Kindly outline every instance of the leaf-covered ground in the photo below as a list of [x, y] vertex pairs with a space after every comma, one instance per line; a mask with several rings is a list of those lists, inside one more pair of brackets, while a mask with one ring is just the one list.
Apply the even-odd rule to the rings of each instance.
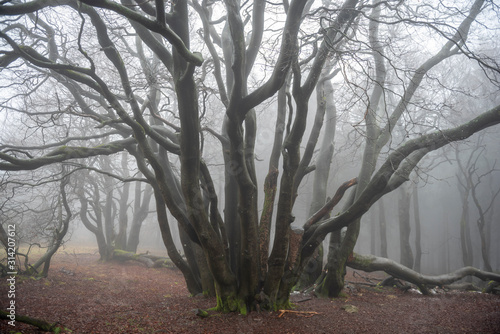
[[[295, 312], [254, 312], [247, 316], [213, 313], [205, 319], [195, 315], [195, 309], [207, 309], [215, 305], [215, 299], [189, 296], [180, 272], [174, 268], [147, 269], [140, 263], [100, 263], [96, 254], [70, 254], [62, 252], [56, 255], [48, 278], [39, 280], [18, 277], [16, 283], [16, 313], [59, 323], [72, 330], [72, 333], [334, 333], [500, 333], [500, 296], [468, 292], [444, 292], [428, 297], [391, 288], [376, 289], [351, 284], [344, 298], [329, 300], [298, 294], [293, 296], [296, 306]], [[32, 327], [17, 322], [15, 328], [0, 319], [0, 333], [40, 333]], [[4, 311], [7, 306], [7, 282], [3, 277], [0, 286], [0, 306]], [[363, 278], [350, 272], [347, 280], [363, 282]]]

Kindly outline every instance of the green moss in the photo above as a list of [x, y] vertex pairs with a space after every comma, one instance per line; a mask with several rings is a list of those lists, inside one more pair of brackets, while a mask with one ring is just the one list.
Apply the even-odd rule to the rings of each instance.
[[123, 256], [128, 255], [126, 256], [131, 256], [131, 259], [136, 260], [141, 256], [138, 254], [133, 254], [130, 252], [118, 249], [114, 249], [113, 252], [114, 254], [118, 256], [123, 255]]
[[346, 293], [342, 292], [340, 292], [336, 298], [343, 299], [348, 299], [348, 295]]
[[367, 256], [352, 255], [355, 263], [361, 265], [359, 266], [367, 267], [372, 264], [373, 259]]
[[286, 310], [295, 309], [297, 306], [294, 304], [290, 302], [289, 298], [286, 298], [286, 300], [283, 300], [272, 303], [269, 303], [265, 308], [271, 311]]
[[246, 315], [248, 312], [246, 305], [244, 301], [238, 298], [232, 296], [228, 297], [224, 302], [222, 299], [218, 294], [217, 296], [217, 306], [209, 310], [212, 310], [225, 313], [235, 312], [238, 312], [243, 315]]

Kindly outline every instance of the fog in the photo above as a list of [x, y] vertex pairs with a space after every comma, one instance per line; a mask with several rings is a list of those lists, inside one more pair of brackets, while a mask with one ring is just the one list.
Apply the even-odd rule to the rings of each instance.
[[[478, 164], [477, 176], [488, 173], [477, 187], [479, 203], [485, 208], [490, 202], [500, 187], [500, 166], [495, 162], [500, 161], [500, 134], [496, 131], [487, 131], [487, 133], [474, 136], [466, 140], [432, 153], [426, 159], [412, 174], [412, 178], [403, 187], [417, 187], [420, 204], [421, 238], [421, 273], [436, 275], [450, 272], [464, 266], [461, 248], [460, 223], [463, 205], [457, 178], [460, 173], [459, 165], [455, 159], [455, 149], [467, 157], [480, 144], [482, 152]], [[328, 195], [332, 196], [340, 184], [358, 174], [361, 148], [348, 149], [344, 146], [342, 132], [353, 127], [349, 124], [340, 124], [337, 130], [336, 147], [328, 184]], [[379, 202], [363, 216], [360, 234], [354, 251], [364, 254], [380, 255]], [[398, 200], [400, 194], [398, 189], [382, 198], [386, 214], [388, 257], [396, 261], [400, 261], [399, 235]], [[257, 139], [256, 151], [257, 155], [256, 162], [259, 184], [263, 183], [267, 173], [267, 158], [270, 154], [274, 133], [274, 124], [267, 122], [268, 116], [265, 111], [261, 111], [259, 120], [262, 124]], [[155, 214], [154, 205], [151, 205], [148, 217], [144, 220], [140, 236], [139, 252], [150, 252], [161, 255], [167, 255]], [[496, 197], [488, 214], [488, 237], [490, 244], [491, 263], [495, 271], [500, 270], [500, 244], [495, 241], [500, 240], [500, 197]], [[299, 193], [294, 210], [295, 219], [294, 226], [298, 228], [307, 220], [312, 190], [312, 174], [307, 176], [299, 189]], [[216, 187], [222, 193], [224, 174], [219, 167], [223, 164], [222, 157], [218, 155], [217, 141], [207, 136], [205, 156], [209, 159]], [[473, 265], [482, 269], [481, 242], [477, 226], [478, 210], [474, 205], [473, 200], [469, 198], [470, 218], [468, 222], [472, 240]], [[95, 236], [84, 227], [77, 219], [72, 227], [71, 236], [66, 243], [67, 247], [96, 248]], [[415, 254], [415, 242], [414, 209], [412, 204], [410, 209], [411, 225], [410, 243]], [[173, 235], [177, 235], [178, 228], [174, 218], [170, 216], [170, 225]], [[341, 211], [348, 196], [334, 209], [333, 216]], [[176, 238], [175, 242], [179, 252], [183, 252], [180, 239]], [[219, 196], [219, 205], [223, 208], [224, 196]], [[116, 187], [120, 187], [120, 183], [116, 181]], [[328, 239], [323, 243], [327, 247]], [[263, 197], [261, 188], [259, 196]], [[312, 103], [311, 110], [316, 107]]]

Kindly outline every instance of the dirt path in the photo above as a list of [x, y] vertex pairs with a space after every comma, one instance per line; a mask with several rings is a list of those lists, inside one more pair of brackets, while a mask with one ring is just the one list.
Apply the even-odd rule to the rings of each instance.
[[[304, 301], [309, 296], [297, 295], [293, 296], [297, 306], [296, 310], [304, 313], [255, 312], [247, 316], [213, 313], [207, 318], [198, 318], [193, 310], [198, 308], [205, 309], [215, 306], [215, 300], [202, 297], [190, 297], [180, 272], [174, 268], [148, 269], [137, 263], [99, 263], [96, 255], [86, 254], [71, 255], [62, 253], [55, 256], [49, 278], [37, 280], [19, 277], [16, 282], [16, 314], [42, 318], [51, 322], [58, 322], [73, 330], [73, 333], [316, 333], [500, 333], [500, 296], [460, 292], [442, 293], [428, 297], [409, 292], [405, 293], [391, 288], [376, 290], [360, 287], [346, 291], [348, 297], [332, 300], [312, 298]], [[0, 333], [9, 333], [14, 330], [24, 333], [40, 333], [29, 326], [17, 322], [15, 329], [0, 319]], [[7, 309], [7, 279], [2, 278], [0, 285], [0, 308]], [[351, 275], [350, 280], [360, 279]]]

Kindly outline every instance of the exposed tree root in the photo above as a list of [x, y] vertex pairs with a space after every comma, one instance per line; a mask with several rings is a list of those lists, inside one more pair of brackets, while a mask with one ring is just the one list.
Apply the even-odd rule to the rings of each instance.
[[428, 286], [436, 286], [445, 287], [467, 276], [474, 276], [486, 281], [490, 280], [496, 282], [500, 282], [500, 274], [483, 271], [473, 267], [464, 267], [448, 274], [439, 275], [435, 276], [423, 275], [390, 259], [369, 255], [362, 255], [354, 253], [348, 260], [347, 265], [352, 268], [368, 272], [379, 271], [383, 271], [395, 278], [403, 280], [414, 284], [419, 288], [422, 293], [426, 295], [430, 294]]

